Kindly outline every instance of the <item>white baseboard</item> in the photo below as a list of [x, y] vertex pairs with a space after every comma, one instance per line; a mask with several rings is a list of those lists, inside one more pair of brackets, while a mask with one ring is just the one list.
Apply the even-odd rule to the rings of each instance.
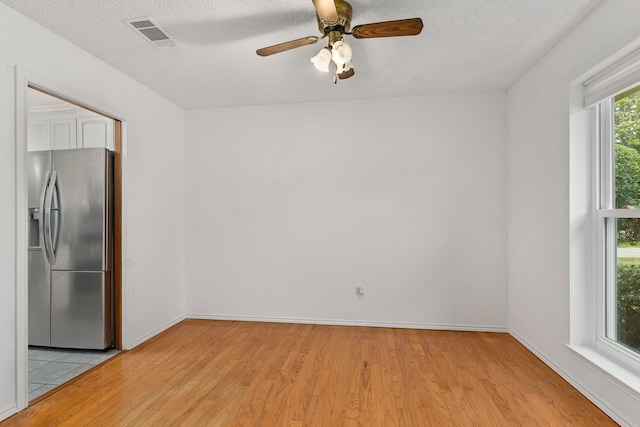
[[328, 319], [296, 318], [274, 317], [250, 316], [219, 315], [188, 313], [185, 318], [193, 319], [216, 320], [241, 321], [254, 322], [283, 323], [315, 324], [322, 325], [347, 326], [376, 327], [411, 329], [440, 330], [483, 332], [492, 332], [507, 333], [508, 329], [505, 327], [470, 325], [432, 324], [397, 322], [362, 321], [352, 320]]
[[507, 331], [512, 336], [548, 366], [593, 403], [615, 421], [615, 422], [624, 427], [633, 427], [633, 425], [617, 413], [605, 403], [587, 389], [578, 381], [545, 356], [532, 345], [512, 330]]
[[134, 341], [132, 346], [126, 350], [132, 349], [162, 332], [168, 329], [187, 318], [184, 314], [175, 319], [163, 325], [149, 333], [135, 340]]
[[14, 415], [18, 412], [17, 407], [16, 405], [12, 405], [5, 409], [0, 411], [0, 421], [2, 421]]

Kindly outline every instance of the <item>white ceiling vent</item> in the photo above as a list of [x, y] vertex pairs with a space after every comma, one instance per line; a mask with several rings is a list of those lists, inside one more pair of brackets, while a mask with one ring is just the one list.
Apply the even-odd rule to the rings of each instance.
[[162, 28], [151, 18], [146, 17], [142, 18], [123, 20], [128, 25], [137, 33], [150, 43], [157, 47], [171, 47], [176, 45], [176, 41]]

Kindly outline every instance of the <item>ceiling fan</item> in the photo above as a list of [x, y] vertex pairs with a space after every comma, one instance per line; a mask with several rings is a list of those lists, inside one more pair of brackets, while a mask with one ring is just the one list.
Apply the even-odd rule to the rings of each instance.
[[352, 50], [343, 40], [345, 35], [350, 35], [358, 39], [419, 35], [424, 27], [421, 18], [414, 18], [357, 25], [350, 31], [352, 12], [352, 6], [345, 0], [312, 0], [316, 11], [316, 17], [321, 36], [310, 36], [259, 49], [255, 52], [260, 56], [268, 56], [315, 43], [328, 37], [328, 46], [322, 49], [315, 57], [311, 58], [311, 62], [321, 71], [328, 72], [332, 60], [336, 66], [336, 76], [333, 83], [337, 82], [337, 78], [344, 79], [354, 76], [354, 69], [351, 62]]

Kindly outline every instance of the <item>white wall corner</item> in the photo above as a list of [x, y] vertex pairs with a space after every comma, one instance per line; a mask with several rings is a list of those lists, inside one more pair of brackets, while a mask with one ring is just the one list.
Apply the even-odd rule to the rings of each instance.
[[161, 333], [167, 330], [173, 326], [188, 318], [186, 315], [182, 315], [167, 323], [145, 335], [133, 341], [133, 345], [126, 349], [128, 350], [132, 349]]

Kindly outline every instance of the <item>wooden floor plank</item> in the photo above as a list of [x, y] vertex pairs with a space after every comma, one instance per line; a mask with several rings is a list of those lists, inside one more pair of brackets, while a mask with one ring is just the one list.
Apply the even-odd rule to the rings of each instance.
[[186, 320], [130, 351], [122, 353], [51, 393], [24, 411], [0, 423], [0, 427], [27, 426], [347, 426], [500, 426], [528, 425], [615, 426], [613, 421], [509, 335], [505, 334], [310, 325], [194, 320]]

